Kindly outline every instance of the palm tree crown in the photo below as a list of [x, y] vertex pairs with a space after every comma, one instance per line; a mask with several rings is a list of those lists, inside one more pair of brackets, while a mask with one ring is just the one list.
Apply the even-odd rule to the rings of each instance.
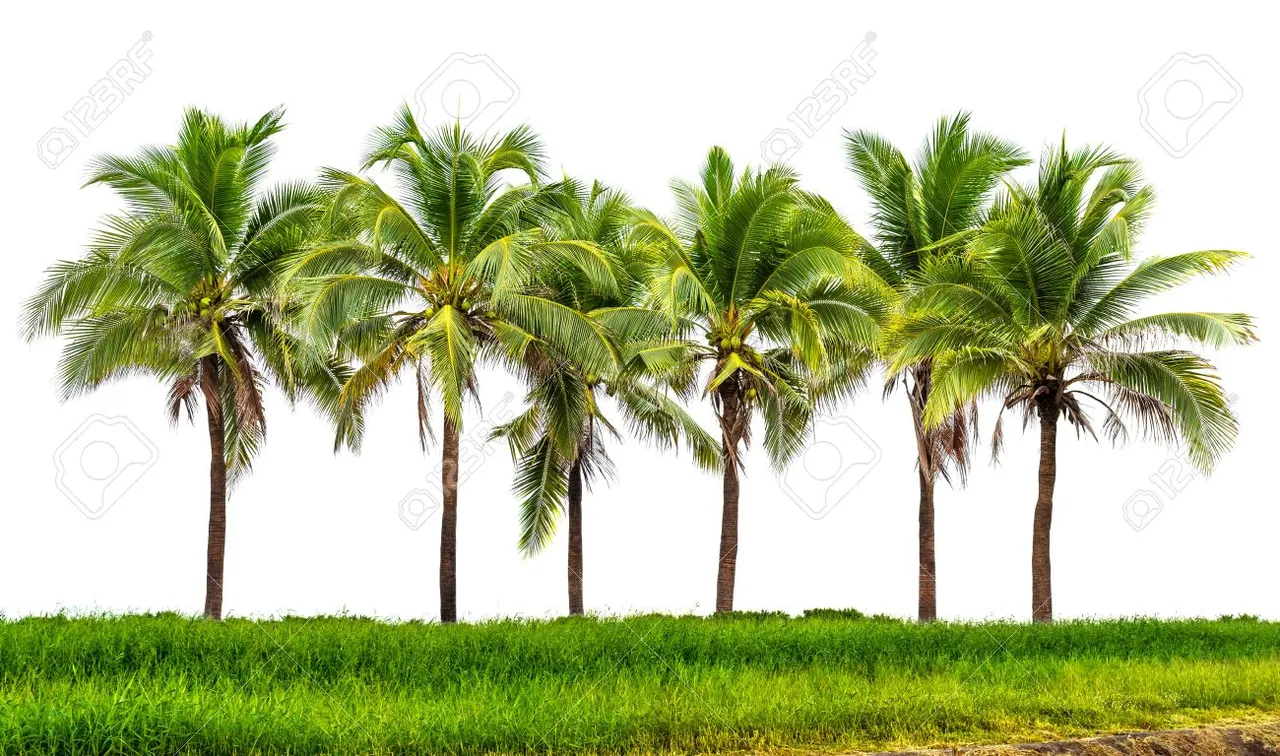
[[[530, 331], [574, 345], [597, 370], [611, 366], [616, 360], [600, 328], [570, 309], [528, 294], [538, 254], [574, 264], [606, 288], [613, 277], [606, 258], [591, 244], [546, 239], [528, 216], [540, 190], [542, 148], [536, 136], [524, 126], [489, 140], [473, 137], [455, 123], [424, 136], [406, 106], [392, 125], [375, 131], [364, 168], [383, 166], [392, 169], [401, 200], [370, 179], [330, 168], [324, 172], [323, 185], [333, 193], [332, 242], [320, 246], [298, 261], [295, 271], [307, 281], [312, 300], [306, 325], [323, 339], [331, 338], [363, 361], [342, 393], [345, 406], [356, 408], [375, 396], [403, 371], [419, 371], [424, 412], [432, 389], [440, 395], [447, 419], [461, 429], [464, 397], [475, 392], [477, 360], [519, 358], [536, 337]], [[360, 427], [355, 423], [340, 429], [340, 441], [358, 444]], [[512, 186], [505, 179], [510, 172], [522, 175], [529, 183]]]
[[1237, 427], [1214, 369], [1204, 358], [1171, 342], [1194, 343], [1216, 348], [1255, 341], [1252, 319], [1246, 314], [1193, 312], [1135, 315], [1146, 299], [1202, 275], [1222, 272], [1248, 255], [1237, 251], [1209, 250], [1146, 258], [1134, 266], [1130, 254], [1154, 201], [1154, 190], [1142, 184], [1137, 164], [1099, 148], [1068, 152], [1064, 145], [1047, 152], [1035, 187], [1017, 187], [996, 207], [966, 259], [947, 260], [927, 271], [917, 301], [919, 319], [911, 327], [913, 339], [898, 359], [903, 364], [925, 354], [936, 354], [934, 401], [925, 409], [928, 422], [940, 422], [951, 405], [989, 393], [1029, 413], [1044, 401], [1057, 406], [1067, 421], [1090, 433], [1095, 429], [1081, 400], [1092, 401], [1104, 413], [1103, 430], [1116, 440], [1125, 436], [1131, 424], [1162, 441], [1185, 440], [1191, 461], [1206, 472], [1229, 447]]

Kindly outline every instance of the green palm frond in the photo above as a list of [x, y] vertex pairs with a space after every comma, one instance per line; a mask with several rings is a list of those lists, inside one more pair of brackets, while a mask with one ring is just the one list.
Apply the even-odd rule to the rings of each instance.
[[901, 280], [901, 271], [914, 269], [919, 266], [914, 250], [929, 243], [923, 233], [926, 227], [921, 207], [923, 203], [918, 182], [906, 158], [887, 139], [868, 131], [846, 132], [849, 165], [871, 197], [873, 206], [872, 225], [876, 233], [878, 253], [884, 256], [885, 265], [880, 266], [880, 274], [895, 283]]
[[956, 410], [994, 393], [1006, 386], [1011, 372], [1009, 356], [1004, 350], [969, 346], [960, 346], [934, 356], [932, 374], [932, 389], [924, 409], [923, 421], [927, 427], [938, 427], [945, 423]]
[[617, 390], [614, 396], [627, 421], [628, 428], [633, 435], [654, 445], [660, 449], [678, 449], [682, 443], [689, 447], [695, 462], [702, 469], [713, 472], [719, 470], [722, 462], [720, 444], [676, 401], [661, 391], [637, 382], [629, 382]]
[[167, 313], [158, 309], [139, 310], [117, 309], [99, 315], [78, 317], [61, 330], [68, 340], [59, 364], [59, 387], [64, 400], [92, 390], [110, 381], [135, 375], [151, 376], [164, 380], [176, 377], [189, 371], [190, 365], [198, 357], [190, 340], [167, 329]]
[[615, 344], [605, 327], [580, 311], [545, 298], [521, 294], [511, 294], [495, 304], [501, 312], [515, 324], [569, 354], [586, 370], [598, 375], [610, 373], [618, 367], [620, 358]]
[[1163, 257], [1154, 257], [1144, 260], [1115, 285], [1111, 287], [1086, 311], [1079, 315], [1076, 327], [1084, 335], [1095, 335], [1130, 318], [1140, 303], [1146, 299], [1182, 285], [1199, 276], [1223, 273], [1248, 257], [1247, 253], [1225, 250], [1208, 250]]
[[564, 507], [564, 498], [567, 492], [567, 461], [557, 453], [551, 439], [543, 438], [531, 446], [520, 458], [517, 465], [517, 473], [513, 488], [520, 499], [520, 512], [521, 524], [519, 540], [519, 549], [528, 554], [537, 553], [548, 545], [555, 532], [555, 526]]
[[468, 393], [474, 392], [474, 367], [475, 351], [474, 334], [465, 314], [450, 305], [445, 305], [438, 310], [422, 329], [411, 337], [406, 346], [408, 353], [425, 357], [434, 388], [440, 393], [447, 416], [459, 427], [462, 423], [463, 401]]
[[807, 375], [805, 366], [797, 362], [788, 350], [776, 349], [765, 355], [764, 368], [770, 378], [764, 390], [757, 391], [761, 415], [765, 426], [764, 447], [775, 470], [781, 472], [811, 443], [812, 424], [817, 397], [811, 395], [812, 381]]
[[1245, 345], [1256, 341], [1253, 317], [1242, 313], [1207, 313], [1185, 312], [1181, 313], [1165, 313], [1140, 317], [1111, 327], [1095, 336], [1096, 340], [1103, 345], [1111, 344], [1142, 347], [1155, 342], [1184, 339], [1215, 348], [1222, 348], [1233, 345]]
[[1167, 411], [1179, 435], [1187, 443], [1188, 457], [1201, 471], [1210, 472], [1215, 461], [1230, 449], [1238, 426], [1216, 372], [1212, 365], [1202, 357], [1186, 351], [1170, 350], [1154, 352], [1092, 354], [1089, 360], [1090, 380], [1114, 383], [1135, 394], [1157, 400]]

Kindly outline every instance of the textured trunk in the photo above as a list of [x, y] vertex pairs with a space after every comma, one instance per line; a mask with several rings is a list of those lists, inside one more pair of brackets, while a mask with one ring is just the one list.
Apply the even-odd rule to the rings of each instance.
[[1050, 538], [1053, 509], [1053, 496], [1056, 477], [1056, 432], [1058, 413], [1056, 401], [1051, 396], [1041, 396], [1037, 400], [1041, 431], [1038, 483], [1038, 494], [1033, 525], [1032, 569], [1032, 619], [1038, 623], [1049, 623], [1053, 621]]
[[937, 615], [936, 602], [937, 598], [935, 548], [934, 493], [934, 483], [923, 470], [919, 473], [919, 575], [918, 618], [920, 622], [933, 622]]
[[442, 623], [454, 623], [457, 619], [456, 584], [457, 528], [459, 450], [458, 428], [446, 414], [443, 425], [442, 474], [442, 515], [440, 553], [440, 618]]
[[571, 616], [584, 615], [583, 584], [582, 502], [582, 470], [580, 461], [576, 459], [569, 471], [567, 492], [569, 529], [569, 543], [567, 573], [568, 582], [569, 612]]
[[934, 495], [938, 461], [933, 458], [931, 444], [923, 425], [923, 415], [931, 384], [931, 368], [927, 363], [916, 368], [908, 397], [911, 408], [918, 455], [919, 510], [918, 517], [918, 618], [920, 622], [933, 622], [936, 618], [937, 581], [936, 576]]
[[739, 512], [738, 446], [741, 436], [738, 388], [733, 378], [724, 382], [720, 390], [722, 409], [722, 444], [724, 460], [723, 483], [723, 506], [717, 582], [716, 613], [732, 612], [735, 586]]
[[208, 527], [206, 583], [206, 594], [203, 615], [206, 619], [218, 620], [222, 619], [223, 590], [226, 532], [227, 467], [225, 453], [225, 431], [220, 402], [219, 387], [216, 367], [206, 366], [206, 405], [210, 446], [210, 505]]

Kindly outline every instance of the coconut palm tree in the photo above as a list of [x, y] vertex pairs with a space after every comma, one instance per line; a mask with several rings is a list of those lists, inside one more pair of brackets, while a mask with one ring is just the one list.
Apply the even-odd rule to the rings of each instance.
[[[404, 373], [415, 376], [420, 439], [425, 449], [430, 430], [428, 411], [434, 395], [439, 395], [443, 409], [440, 621], [456, 622], [456, 532], [458, 512], [458, 458], [465, 397], [478, 397], [477, 370], [484, 364], [519, 365], [538, 356], [543, 342], [560, 349], [596, 375], [615, 367], [618, 356], [604, 328], [573, 308], [536, 295], [535, 274], [553, 264], [572, 268], [605, 291], [617, 286], [607, 255], [589, 242], [547, 239], [529, 216], [540, 192], [542, 149], [537, 137], [525, 126], [491, 138], [473, 137], [456, 122], [424, 135], [406, 105], [391, 124], [374, 132], [363, 168], [383, 167], [393, 172], [398, 198], [370, 178], [334, 169], [324, 170], [322, 184], [333, 194], [328, 242], [297, 258], [293, 272], [310, 301], [303, 326], [320, 343], [331, 343], [360, 363], [342, 388], [337, 444], [358, 447], [362, 430], [358, 412]], [[512, 174], [528, 183], [509, 185]]]
[[203, 399], [211, 451], [205, 618], [221, 619], [228, 482], [246, 473], [264, 438], [263, 388], [272, 377], [291, 400], [306, 390], [322, 409], [331, 408], [346, 369], [307, 348], [288, 327], [298, 303], [277, 285], [285, 259], [307, 245], [325, 207], [318, 187], [292, 182], [264, 192], [260, 188], [274, 150], [271, 138], [282, 129], [283, 110], [270, 111], [254, 123], [232, 124], [209, 112], [188, 109], [175, 144], [145, 148], [133, 156], [102, 156], [93, 161], [87, 185], [106, 185], [120, 194], [125, 210], [107, 216], [84, 257], [52, 266], [38, 292], [25, 303], [23, 318], [27, 338], [65, 333], [69, 341], [60, 361], [59, 380], [64, 400], [116, 379], [138, 374], [153, 376], [169, 384], [168, 408], [175, 423], [184, 411], [190, 420]]
[[[1255, 341], [1252, 319], [1245, 314], [1190, 312], [1138, 315], [1144, 300], [1202, 275], [1222, 273], [1246, 255], [1226, 250], [1197, 251], [1130, 262], [1133, 247], [1152, 207], [1154, 192], [1142, 183], [1137, 164], [1103, 148], [1068, 151], [1064, 142], [1044, 153], [1034, 186], [1012, 186], [1007, 197], [999, 199], [965, 256], [930, 261], [903, 326], [905, 342], [894, 363], [901, 369], [927, 358], [933, 363], [933, 389], [924, 409], [925, 427], [939, 427], [959, 407], [987, 394], [1000, 398], [1004, 407], [1021, 409], [1025, 422], [1040, 422], [1040, 461], [1032, 545], [1032, 615], [1036, 622], [1052, 622], [1050, 535], [1057, 468], [1057, 426], [1061, 417], [1081, 432], [1097, 435], [1087, 407], [1094, 404], [1102, 414], [1101, 430], [1114, 441], [1125, 438], [1131, 425], [1144, 435], [1169, 442], [1184, 439], [1190, 461], [1206, 472], [1229, 449], [1238, 428], [1213, 365], [1186, 345], [1218, 347]], [[1002, 439], [1002, 418], [996, 425], [992, 449], [998, 453]]]
[[752, 419], [758, 411], [765, 421], [764, 445], [775, 467], [782, 467], [803, 449], [816, 403], [832, 385], [830, 374], [857, 374], [868, 365], [880, 332], [886, 297], [882, 283], [854, 254], [864, 242], [823, 200], [800, 190], [796, 174], [784, 165], [737, 174], [728, 153], [717, 147], [710, 150], [698, 184], [673, 182], [678, 214], [669, 222], [649, 212], [640, 212], [632, 235], [648, 262], [648, 303], [669, 318], [674, 333], [666, 342], [647, 345], [637, 356], [649, 369], [668, 376], [684, 389], [694, 387], [702, 367], [711, 366], [702, 394], [710, 398], [720, 424], [723, 467], [723, 507], [717, 583], [716, 612], [732, 611], [738, 550], [739, 484], [742, 451], [749, 444]]
[[[970, 114], [962, 112], [939, 120], [913, 163], [884, 138], [869, 131], [845, 132], [849, 164], [871, 201], [875, 242], [859, 251], [867, 263], [902, 295], [909, 294], [923, 265], [936, 256], [952, 254], [973, 234], [997, 184], [1007, 172], [1028, 162], [1020, 147], [986, 133], [970, 131]], [[937, 586], [934, 495], [939, 476], [950, 483], [953, 471], [963, 484], [970, 462], [970, 441], [976, 430], [976, 404], [955, 412], [945, 422], [927, 431], [921, 420], [931, 390], [933, 365], [926, 359], [888, 377], [886, 394], [900, 382], [909, 402], [916, 444], [919, 492], [918, 545], [919, 562], [918, 617], [923, 623], [936, 619]]]
[[[719, 462], [718, 444], [669, 396], [627, 371], [617, 370], [607, 375], [594, 374], [551, 344], [531, 346], [539, 352], [539, 359], [526, 358], [523, 372], [529, 384], [525, 412], [493, 431], [493, 436], [507, 438], [518, 465], [514, 489], [521, 499], [521, 551], [534, 554], [549, 544], [560, 516], [567, 508], [569, 539], [567, 574], [570, 615], [584, 614], [583, 581], [582, 495], [598, 478], [611, 476], [614, 467], [606, 449], [606, 437], [622, 438], [600, 403], [610, 396], [632, 432], [665, 448], [676, 448], [683, 438], [702, 467], [716, 470]], [[537, 277], [543, 284], [542, 295], [606, 324], [624, 356], [637, 348], [625, 337], [654, 339], [666, 331], [665, 317], [634, 305], [642, 291], [632, 268], [635, 258], [626, 247], [633, 211], [625, 194], [595, 182], [589, 187], [569, 179], [544, 191], [541, 218], [548, 239], [587, 240], [610, 255], [620, 285], [601, 289], [578, 269], [555, 265]]]

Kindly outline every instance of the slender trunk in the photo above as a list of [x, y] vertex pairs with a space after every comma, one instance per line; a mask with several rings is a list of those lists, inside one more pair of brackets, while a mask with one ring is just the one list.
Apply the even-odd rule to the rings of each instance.
[[716, 604], [716, 613], [732, 612], [733, 608], [738, 544], [739, 502], [739, 485], [737, 456], [739, 440], [741, 436], [739, 425], [741, 421], [738, 392], [735, 380], [731, 378], [721, 386], [722, 418], [722, 446], [724, 461], [723, 484], [723, 505], [718, 570]]
[[919, 622], [933, 622], [937, 615], [936, 602], [937, 598], [935, 548], [934, 489], [934, 482], [922, 469], [919, 473], [919, 573], [918, 616]]
[[442, 623], [454, 623], [457, 619], [456, 584], [457, 528], [459, 450], [458, 428], [446, 414], [443, 424], [442, 475], [442, 515], [440, 553], [440, 618]]
[[918, 618], [920, 622], [933, 622], [936, 618], [936, 599], [937, 589], [935, 549], [935, 527], [934, 494], [937, 475], [937, 462], [932, 455], [933, 447], [923, 426], [923, 415], [931, 384], [931, 366], [926, 363], [916, 368], [908, 395], [912, 416], [918, 456], [919, 509], [918, 518]]
[[567, 572], [569, 601], [569, 612], [571, 616], [584, 615], [583, 584], [582, 502], [582, 470], [580, 460], [575, 460], [568, 473], [568, 486], [567, 491], [569, 530], [569, 543]]
[[1058, 415], [1057, 403], [1052, 396], [1041, 396], [1037, 400], [1041, 431], [1038, 483], [1038, 494], [1033, 525], [1032, 564], [1032, 619], [1038, 623], [1049, 623], [1053, 621], [1051, 574], [1051, 558], [1050, 539], [1056, 469], [1056, 431]]
[[216, 367], [206, 367], [206, 404], [210, 449], [210, 505], [208, 527], [206, 583], [206, 594], [203, 615], [206, 619], [221, 620], [222, 614], [226, 529], [227, 467], [225, 453], [225, 432]]

